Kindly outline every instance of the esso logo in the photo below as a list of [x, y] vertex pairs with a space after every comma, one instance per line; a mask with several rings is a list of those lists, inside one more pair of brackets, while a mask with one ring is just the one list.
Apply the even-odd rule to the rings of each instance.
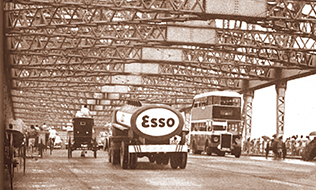
[[162, 108], [152, 108], [144, 111], [140, 113], [137, 117], [136, 122], [136, 126], [141, 133], [151, 136], [164, 136], [169, 134], [173, 132], [178, 129], [179, 123], [179, 119], [177, 115], [172, 111], [168, 109]]

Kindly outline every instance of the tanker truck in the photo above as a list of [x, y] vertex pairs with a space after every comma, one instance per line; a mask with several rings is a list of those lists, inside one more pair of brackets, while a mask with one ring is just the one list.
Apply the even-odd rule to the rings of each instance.
[[111, 124], [111, 134], [109, 138], [109, 146], [108, 150], [109, 160], [113, 165], [120, 164], [123, 169], [135, 169], [137, 166], [137, 159], [143, 157], [148, 157], [150, 163], [162, 164], [166, 165], [170, 162], [171, 168], [175, 169], [179, 168], [184, 169], [187, 163], [187, 155], [188, 149], [185, 138], [187, 132], [183, 130], [184, 121], [182, 115], [176, 110], [169, 106], [157, 104], [143, 105], [137, 101], [128, 101], [128, 103], [113, 112]]

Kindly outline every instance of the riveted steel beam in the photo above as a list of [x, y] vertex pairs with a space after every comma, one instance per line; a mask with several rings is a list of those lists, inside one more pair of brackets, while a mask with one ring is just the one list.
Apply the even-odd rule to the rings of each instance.
[[244, 80], [243, 83], [243, 92], [242, 90], [244, 104], [243, 105], [242, 115], [243, 117], [243, 132], [244, 136], [243, 137], [245, 142], [248, 138], [252, 137], [251, 136], [252, 122], [252, 111], [253, 106], [252, 106], [254, 95], [254, 91], [249, 91], [248, 84], [249, 86], [249, 82], [248, 80]]

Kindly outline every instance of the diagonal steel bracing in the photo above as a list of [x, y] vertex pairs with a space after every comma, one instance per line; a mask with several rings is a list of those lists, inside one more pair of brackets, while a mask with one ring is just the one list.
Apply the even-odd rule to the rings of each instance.
[[[284, 78], [286, 80], [315, 73], [315, 30], [316, 0], [297, 1], [279, 0], [257, 0], [252, 2], [255, 6], [250, 5], [244, 1], [226, 0], [231, 5], [223, 8], [223, 1], [193, 0], [180, 1], [170, 0], [166, 1], [156, 0], [147, 1], [141, 0], [120, 0], [116, 1], [90, 0], [27, 0], [16, 0], [12, 2], [4, 2], [5, 18], [6, 58], [11, 76], [9, 90], [12, 94], [13, 109], [17, 118], [22, 118], [28, 124], [41, 123], [46, 117], [50, 125], [64, 126], [81, 104], [88, 103], [93, 113], [96, 125], [104, 125], [113, 109], [122, 105], [129, 99], [145, 100], [154, 103], [164, 103], [172, 105], [185, 106], [189, 104], [192, 97], [196, 94], [213, 90], [221, 90], [228, 89], [245, 93], [244, 84], [248, 84], [250, 91], [265, 86], [274, 84]], [[251, 130], [251, 113], [246, 121], [246, 125]]]

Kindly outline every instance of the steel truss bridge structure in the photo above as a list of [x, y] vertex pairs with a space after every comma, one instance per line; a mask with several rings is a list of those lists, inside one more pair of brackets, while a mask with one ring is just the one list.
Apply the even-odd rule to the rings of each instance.
[[282, 135], [284, 128], [285, 94], [287, 81], [316, 73], [316, 0], [3, 0], [2, 14], [4, 25], [2, 31], [4, 58], [4, 112], [6, 125], [10, 118], [22, 119], [26, 125], [41, 125], [45, 122], [49, 126], [66, 126], [83, 104], [87, 104], [98, 126], [105, 125], [109, 120], [111, 112], [116, 108], [121, 106], [128, 100], [139, 100], [144, 102], [169, 104], [179, 109], [191, 106], [193, 95], [214, 90], [233, 90], [243, 94], [245, 103], [243, 114], [246, 134], [251, 135], [252, 102], [255, 90], [275, 84], [277, 95], [277, 133]]

